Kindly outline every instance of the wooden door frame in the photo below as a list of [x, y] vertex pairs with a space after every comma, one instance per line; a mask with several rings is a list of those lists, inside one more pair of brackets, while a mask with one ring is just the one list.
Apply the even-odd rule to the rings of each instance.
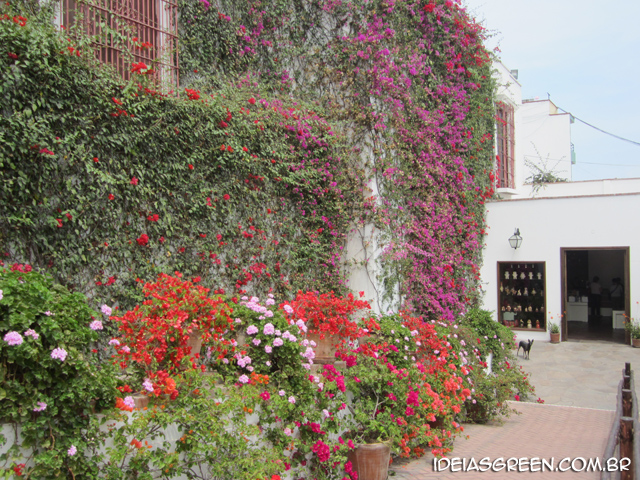
[[566, 252], [571, 251], [587, 251], [610, 250], [617, 250], [624, 251], [623, 263], [624, 275], [625, 314], [628, 318], [630, 314], [630, 247], [611, 246], [609, 247], [560, 247], [560, 253], [561, 257], [560, 261], [561, 265], [561, 310], [563, 313], [561, 317], [561, 341], [566, 341], [568, 338], [568, 323], [566, 314], [567, 288]]

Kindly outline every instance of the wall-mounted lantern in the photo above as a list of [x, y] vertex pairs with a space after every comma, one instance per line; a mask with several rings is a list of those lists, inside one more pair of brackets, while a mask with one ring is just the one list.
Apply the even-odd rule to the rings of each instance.
[[521, 246], [522, 242], [522, 238], [520, 234], [519, 228], [516, 228], [514, 234], [509, 239], [509, 243], [512, 248], [517, 249]]

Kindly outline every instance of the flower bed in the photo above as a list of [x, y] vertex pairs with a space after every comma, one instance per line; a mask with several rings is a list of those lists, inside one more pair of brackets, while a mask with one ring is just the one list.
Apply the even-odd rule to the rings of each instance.
[[[33, 477], [55, 465], [63, 475], [99, 470], [102, 479], [143, 472], [169, 479], [190, 472], [196, 478], [270, 478], [274, 476], [325, 479], [356, 477], [348, 453], [365, 441], [385, 441], [395, 456], [420, 457], [427, 449], [440, 456], [451, 450], [455, 436], [462, 431], [460, 422], [474, 400], [485, 407], [485, 418], [504, 411], [504, 396], [527, 393], [515, 368], [510, 375], [483, 376], [483, 341], [472, 347], [476, 331], [463, 324], [429, 321], [407, 314], [373, 316], [365, 302], [332, 294], [300, 293], [294, 301], [279, 303], [275, 297], [242, 297], [235, 302], [177, 275], [162, 275], [142, 288], [146, 298], [141, 305], [119, 316], [103, 305], [104, 320], [98, 320], [79, 294], [69, 294], [38, 273], [15, 271], [0, 274], [0, 358], [9, 374], [2, 377], [0, 407], [19, 428], [22, 441], [0, 457], [5, 469], [19, 468]], [[314, 364], [316, 346], [304, 336], [312, 327], [321, 331], [324, 317], [332, 328], [347, 329], [351, 336], [339, 345], [337, 356], [344, 366]], [[111, 322], [119, 324], [120, 336], [103, 345], [113, 358], [100, 363], [95, 341]], [[198, 330], [203, 340], [201, 352], [186, 352], [188, 332]], [[148, 406], [136, 408], [134, 393], [149, 396]], [[98, 408], [110, 407], [100, 416], [88, 415], [92, 399]], [[484, 396], [498, 391], [498, 410]], [[496, 350], [498, 371], [510, 367]], [[493, 350], [506, 347], [504, 341], [487, 341]], [[41, 426], [56, 424], [48, 435]]]

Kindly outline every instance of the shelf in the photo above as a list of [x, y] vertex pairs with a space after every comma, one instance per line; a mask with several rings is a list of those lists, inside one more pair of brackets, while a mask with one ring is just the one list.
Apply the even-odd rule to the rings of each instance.
[[[545, 262], [497, 262], [498, 288], [498, 321], [504, 325], [504, 320], [524, 321], [524, 327], [517, 326], [509, 327], [515, 330], [527, 330], [539, 332], [546, 331], [546, 280], [545, 273], [546, 267]], [[532, 321], [533, 325], [540, 323], [540, 328], [526, 328], [527, 321]]]

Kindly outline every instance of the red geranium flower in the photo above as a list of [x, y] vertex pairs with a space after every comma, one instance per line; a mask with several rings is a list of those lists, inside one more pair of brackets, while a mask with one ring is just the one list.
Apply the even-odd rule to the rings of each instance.
[[64, 226], [63, 225], [62, 219], [57, 219], [55, 220], [59, 223], [58, 224], [57, 226], [60, 228]]
[[134, 185], [138, 185], [138, 180], [135, 176], [131, 179], [130, 184]]
[[18, 55], [14, 53], [8, 53], [8, 55], [11, 59], [16, 60], [18, 59]]
[[255, 98], [251, 97], [248, 101], [250, 104], [254, 105], [256, 101]]
[[226, 195], [223, 195], [223, 199], [225, 200], [229, 200], [230, 198], [230, 196], [228, 194], [224, 194]]
[[109, 201], [110, 200], [114, 200], [115, 198], [115, 196], [114, 195], [110, 193], [108, 196]]
[[192, 170], [194, 169], [194, 166], [191, 164], [189, 164], [189, 169]]

